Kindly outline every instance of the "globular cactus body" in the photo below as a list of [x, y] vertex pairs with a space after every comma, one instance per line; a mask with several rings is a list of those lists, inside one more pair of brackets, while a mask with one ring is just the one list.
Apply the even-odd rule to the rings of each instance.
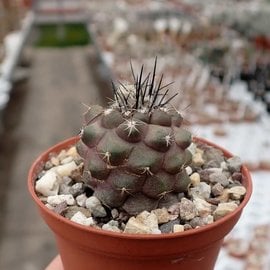
[[112, 208], [120, 207], [130, 214], [137, 214], [144, 210], [153, 210], [168, 196], [186, 191], [190, 180], [184, 168], [191, 162], [191, 155], [187, 148], [191, 142], [191, 134], [181, 126], [182, 122], [182, 117], [177, 111], [168, 107], [166, 102], [162, 102], [166, 96], [159, 97], [159, 102], [156, 106], [158, 96], [160, 96], [161, 80], [155, 88], [154, 81], [156, 65], [149, 85], [149, 75], [142, 82], [142, 70], [139, 78], [135, 82], [132, 90], [131, 86], [114, 88], [116, 103], [105, 109], [97, 105], [90, 107], [84, 116], [86, 125], [82, 128], [81, 138], [77, 145], [77, 149], [84, 161], [84, 168], [83, 181], [94, 190], [94, 195], [100, 199], [104, 205]]

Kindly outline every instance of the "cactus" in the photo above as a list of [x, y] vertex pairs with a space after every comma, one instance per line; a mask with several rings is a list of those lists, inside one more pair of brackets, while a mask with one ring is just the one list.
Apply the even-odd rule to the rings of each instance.
[[103, 204], [111, 208], [119, 207], [131, 215], [135, 215], [145, 210], [150, 211], [171, 200], [175, 200], [178, 193], [187, 191], [190, 181], [185, 168], [191, 161], [191, 154], [187, 149], [191, 142], [191, 133], [181, 126], [183, 118], [180, 113], [168, 103], [176, 94], [168, 98], [168, 90], [162, 92], [169, 84], [162, 86], [162, 76], [157, 82], [156, 77], [157, 60], [155, 60], [153, 71], [146, 76], [143, 75], [143, 65], [139, 74], [136, 79], [131, 65], [135, 85], [126, 85], [120, 84], [118, 88], [112, 83], [115, 101], [106, 109], [98, 105], [90, 106], [84, 116], [84, 124], [77, 147], [78, 152], [84, 161], [83, 181], [94, 191], [94, 195], [100, 199]]

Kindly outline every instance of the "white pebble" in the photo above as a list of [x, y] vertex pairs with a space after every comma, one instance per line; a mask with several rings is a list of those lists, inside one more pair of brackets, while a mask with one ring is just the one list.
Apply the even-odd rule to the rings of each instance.
[[143, 211], [143, 212], [139, 214], [136, 218], [142, 222], [144, 224], [149, 227], [152, 232], [152, 233], [156, 233], [154, 232], [159, 231], [158, 224], [158, 219], [156, 215], [147, 211]]
[[188, 165], [185, 169], [187, 174], [189, 175], [193, 174], [191, 173], [193, 172], [191, 167], [189, 166]]
[[70, 162], [66, 164], [60, 165], [56, 167], [52, 168], [52, 170], [56, 171], [57, 174], [63, 177], [65, 176], [69, 176], [73, 170], [74, 171], [78, 167], [74, 161]]
[[82, 225], [89, 226], [94, 225], [95, 223], [92, 217], [87, 218], [82, 212], [79, 211], [73, 215], [71, 219], [71, 221], [75, 222]]
[[212, 205], [203, 199], [199, 198], [200, 197], [195, 197], [193, 201], [194, 204], [200, 216], [206, 216], [210, 214], [211, 214], [212, 210]]
[[90, 210], [93, 216], [98, 217], [103, 217], [107, 216], [106, 210], [105, 209], [102, 205], [98, 198], [94, 196], [88, 197], [85, 203], [86, 208]]
[[126, 224], [124, 232], [126, 233], [145, 234], [143, 233], [154, 234], [160, 234], [161, 232], [158, 227], [158, 220], [155, 214], [147, 212], [148, 211], [143, 211], [143, 212], [139, 214], [135, 219], [135, 217], [131, 217]]
[[68, 194], [67, 195], [63, 194], [59, 195], [48, 196], [47, 201], [49, 204], [55, 206], [63, 202], [66, 202], [68, 206], [69, 205], [73, 205], [75, 204], [75, 200], [72, 195]]
[[228, 191], [232, 199], [238, 200], [242, 198], [246, 193], [246, 188], [243, 186], [233, 186], [235, 187], [231, 187]]
[[211, 189], [210, 185], [209, 185], [204, 182], [200, 182], [198, 185], [190, 189], [189, 193], [192, 198], [199, 197], [203, 199], [207, 199], [210, 198], [211, 190]]
[[56, 195], [58, 194], [59, 188], [59, 177], [54, 171], [50, 170], [49, 169], [37, 182], [36, 180], [36, 185], [35, 187], [36, 191], [40, 193], [45, 196]]
[[69, 156], [67, 156], [67, 157], [62, 160], [61, 161], [62, 166], [63, 165], [69, 163], [73, 161], [73, 157]]
[[202, 156], [202, 153], [198, 152], [197, 152], [193, 155], [192, 160], [193, 164], [196, 166], [202, 166], [205, 162]]
[[199, 173], [196, 172], [190, 175], [191, 184], [194, 186], [195, 186], [199, 185], [200, 181], [200, 177]]
[[139, 234], [147, 234], [151, 233], [151, 232], [150, 228], [141, 222], [136, 219], [135, 217], [131, 217], [128, 221], [125, 227], [124, 233]]
[[88, 197], [84, 194], [80, 194], [82, 195], [78, 195], [76, 198], [76, 201], [79, 206], [84, 207], [85, 207], [87, 198]]
[[213, 214], [214, 215], [214, 219], [216, 220], [227, 215], [228, 214], [234, 211], [238, 206], [235, 202], [229, 202], [225, 203], [220, 203], [216, 209]]
[[108, 223], [107, 223], [103, 225], [102, 228], [104, 230], [114, 232], [121, 232], [121, 230], [117, 227], [119, 226], [112, 225]]
[[155, 214], [158, 220], [158, 224], [166, 223], [166, 222], [170, 221], [171, 216], [166, 208], [160, 208], [158, 209], [152, 210], [151, 212]]
[[71, 147], [69, 150], [68, 148], [67, 155], [68, 156], [72, 156], [73, 158], [78, 156], [78, 154], [77, 150], [75, 146]]
[[184, 230], [184, 226], [180, 224], [174, 224], [173, 228], [173, 232], [175, 233], [178, 232], [183, 232]]

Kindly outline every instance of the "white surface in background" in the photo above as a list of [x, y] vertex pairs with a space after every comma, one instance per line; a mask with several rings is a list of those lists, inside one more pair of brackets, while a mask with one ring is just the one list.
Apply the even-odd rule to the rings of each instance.
[[[252, 173], [253, 185], [253, 193], [249, 202], [243, 212], [241, 217], [239, 221], [229, 236], [236, 237], [245, 240], [249, 241], [253, 234], [253, 230], [257, 225], [270, 224], [270, 172], [257, 171]], [[245, 263], [244, 260], [239, 259], [229, 256], [225, 249], [222, 249], [219, 255], [215, 269], [216, 270], [244, 270]], [[265, 266], [264, 270], [270, 270], [270, 264]], [[268, 261], [270, 263], [270, 253]]]
[[[231, 87], [229, 93], [229, 97], [234, 100], [238, 100], [243, 104], [251, 105], [252, 109], [257, 112], [260, 116], [256, 122], [252, 123], [245, 122], [241, 123], [233, 123], [225, 122], [221, 124], [203, 125], [194, 125], [190, 128], [194, 135], [205, 138], [212, 141], [230, 151], [234, 154], [240, 156], [243, 162], [249, 162], [256, 164], [260, 161], [264, 161], [268, 160], [270, 163], [270, 116], [266, 112], [263, 102], [255, 101], [251, 93], [247, 91], [247, 85], [243, 82], [236, 82]], [[218, 136], [213, 132], [220, 129], [224, 130], [227, 134], [224, 136]]]

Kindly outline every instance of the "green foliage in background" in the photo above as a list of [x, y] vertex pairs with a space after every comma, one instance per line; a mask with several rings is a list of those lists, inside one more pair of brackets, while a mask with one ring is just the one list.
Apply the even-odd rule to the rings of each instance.
[[38, 47], [59, 47], [78, 46], [82, 46], [90, 44], [90, 38], [87, 29], [86, 25], [82, 23], [73, 23], [71, 24], [59, 24], [41, 25], [37, 26], [38, 28], [38, 38], [35, 44]]

